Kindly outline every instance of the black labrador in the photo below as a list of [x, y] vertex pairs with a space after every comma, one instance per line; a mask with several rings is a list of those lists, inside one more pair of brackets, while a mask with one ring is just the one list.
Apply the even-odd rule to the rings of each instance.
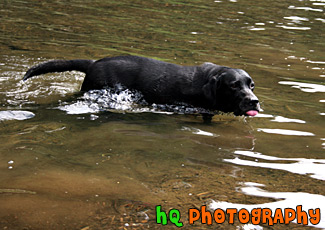
[[84, 81], [80, 91], [85, 91], [110, 87], [120, 84], [128, 88], [140, 91], [148, 103], [167, 104], [182, 102], [198, 107], [204, 108], [210, 110], [217, 110], [225, 112], [232, 112], [236, 115], [242, 115], [253, 116], [257, 115], [260, 109], [260, 105], [258, 99], [253, 92], [254, 88], [254, 83], [252, 79], [244, 70], [231, 68], [210, 63], [205, 63], [199, 66], [182, 66], [153, 59], [136, 56], [120, 56], [104, 58], [97, 61], [87, 60], [54, 60], [37, 65], [29, 69], [22, 80], [26, 80], [34, 76], [51, 72], [60, 72], [76, 70], [86, 73]]

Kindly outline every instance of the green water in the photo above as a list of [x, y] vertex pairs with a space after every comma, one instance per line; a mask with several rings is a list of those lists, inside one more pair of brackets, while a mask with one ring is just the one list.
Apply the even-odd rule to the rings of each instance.
[[[271, 204], [279, 200], [272, 195], [282, 192], [289, 194], [293, 199], [278, 208], [300, 205], [325, 212], [325, 138], [324, 125], [325, 29], [324, 4], [323, 0], [303, 1], [250, 1], [246, 0], [218, 1], [90, 1], [12, 1], [0, 0], [0, 207], [0, 229], [171, 229], [173, 224], [163, 227], [155, 223], [155, 205], [161, 205], [165, 211], [174, 208], [181, 210], [184, 229], [194, 228], [188, 224], [187, 209], [208, 204], [211, 200], [241, 205]], [[94, 59], [125, 54], [134, 54], [185, 65], [197, 65], [207, 62], [244, 69], [252, 76], [256, 84], [256, 92], [264, 111], [255, 118], [234, 117], [230, 114], [215, 116], [211, 124], [204, 124], [199, 116], [180, 114], [115, 110], [97, 112], [92, 109], [93, 104], [79, 104], [83, 95], [78, 94], [83, 78], [83, 73], [74, 72], [39, 76], [24, 82], [20, 81], [26, 70], [34, 64], [53, 59]], [[240, 190], [246, 182], [263, 183], [264, 196], [244, 193]], [[198, 229], [253, 229], [238, 222], [233, 225], [226, 224], [209, 226], [197, 223], [193, 226]], [[260, 225], [262, 229], [314, 229], [310, 226], [277, 224], [271, 227]], [[325, 228], [324, 215], [318, 227]], [[302, 193], [304, 198], [294, 198]], [[314, 195], [319, 195], [316, 204]]]

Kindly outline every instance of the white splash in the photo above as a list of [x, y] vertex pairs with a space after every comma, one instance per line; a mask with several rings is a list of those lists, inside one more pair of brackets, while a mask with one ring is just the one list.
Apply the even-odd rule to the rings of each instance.
[[59, 106], [58, 108], [65, 111], [69, 114], [74, 114], [97, 113], [101, 111], [108, 111], [123, 112], [140, 113], [147, 112], [169, 114], [184, 114], [211, 113], [213, 112], [200, 108], [196, 108], [186, 104], [177, 103], [172, 105], [160, 104], [154, 104], [150, 105], [143, 99], [143, 95], [137, 91], [127, 89], [119, 85], [114, 88], [110, 88], [99, 90], [92, 90], [86, 93], [71, 104], [72, 103], [65, 103]]

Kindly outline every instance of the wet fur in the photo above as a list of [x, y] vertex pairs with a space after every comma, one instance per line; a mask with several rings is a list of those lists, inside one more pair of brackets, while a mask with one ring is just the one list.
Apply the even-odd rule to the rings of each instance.
[[80, 91], [86, 91], [94, 89], [102, 89], [106, 87], [112, 87], [117, 84], [121, 84], [130, 89], [134, 89], [139, 91], [143, 94], [146, 101], [150, 103], [170, 104], [177, 102], [184, 102], [194, 106], [212, 110], [219, 110], [225, 112], [233, 112], [237, 115], [243, 115], [249, 110], [258, 110], [260, 109], [257, 97], [253, 93], [254, 86], [253, 80], [245, 71], [217, 65], [210, 63], [205, 63], [199, 66], [182, 66], [153, 59], [136, 56], [120, 56], [104, 58], [97, 61], [87, 60], [56, 60], [43, 63], [33, 67], [27, 71], [23, 79], [26, 80], [34, 76], [51, 72], [61, 72], [75, 70], [87, 73]]

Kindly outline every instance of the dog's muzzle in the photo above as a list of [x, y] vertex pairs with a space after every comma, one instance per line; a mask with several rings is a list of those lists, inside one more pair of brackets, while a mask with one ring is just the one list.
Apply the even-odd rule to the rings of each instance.
[[249, 92], [247, 96], [243, 99], [239, 106], [243, 114], [250, 116], [255, 116], [259, 113], [260, 109], [260, 104], [258, 98], [251, 92]]

